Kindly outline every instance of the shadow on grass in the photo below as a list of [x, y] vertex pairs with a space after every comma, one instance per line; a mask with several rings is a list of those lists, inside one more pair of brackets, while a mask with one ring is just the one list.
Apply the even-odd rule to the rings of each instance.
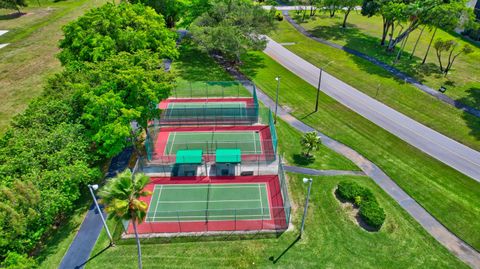
[[315, 160], [313, 156], [309, 157], [308, 157], [303, 154], [293, 154], [292, 156], [294, 164], [302, 166], [308, 165], [314, 163]]
[[263, 69], [266, 67], [264, 62], [264, 58], [259, 56], [258, 54], [252, 53], [248, 53], [242, 57], [242, 63], [241, 70], [244, 75], [250, 78], [252, 78], [256, 77], [258, 70]]
[[[470, 135], [472, 135], [475, 139], [480, 140], [480, 118], [474, 116], [469, 113], [465, 112], [464, 111], [462, 116], [470, 130]], [[467, 95], [469, 96], [456, 100], [462, 103], [471, 105], [472, 106], [477, 108], [480, 107], [480, 88], [478, 87], [472, 87], [469, 89], [465, 91], [469, 94]]]
[[286, 248], [285, 249], [279, 256], [275, 258], [274, 256], [269, 257], [269, 260], [272, 261], [273, 264], [275, 264], [292, 248], [301, 238], [299, 234], [292, 243]]
[[180, 77], [185, 80], [190, 81], [222, 81], [227, 80], [228, 76], [223, 69], [219, 67], [217, 63], [206, 53], [201, 51], [190, 39], [184, 38], [182, 44], [179, 48], [180, 55], [178, 60], [173, 62], [175, 65]]
[[8, 14], [0, 15], [0, 20], [6, 20], [15, 19], [27, 14], [28, 13], [20, 12], [16, 12]]
[[86, 264], [97, 257], [103, 253], [111, 247], [113, 246], [109, 245], [107, 246], [89, 258], [88, 260], [81, 264], [75, 267], [75, 269], [79, 268], [83, 268]]

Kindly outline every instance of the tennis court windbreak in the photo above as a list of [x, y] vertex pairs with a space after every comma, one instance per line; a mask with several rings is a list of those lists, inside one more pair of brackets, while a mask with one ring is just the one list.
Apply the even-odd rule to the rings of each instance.
[[199, 149], [191, 149], [189, 150], [178, 150], [176, 154], [176, 164], [200, 164], [202, 163], [202, 159], [203, 151]]
[[239, 149], [216, 149], [216, 163], [240, 163], [241, 161], [241, 150]]

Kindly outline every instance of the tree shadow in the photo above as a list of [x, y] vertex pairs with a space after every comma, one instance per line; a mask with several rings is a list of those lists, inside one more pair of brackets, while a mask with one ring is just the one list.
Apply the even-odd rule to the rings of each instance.
[[83, 268], [86, 264], [97, 257], [103, 253], [111, 247], [113, 247], [110, 244], [108, 245], [104, 248], [92, 256], [86, 261], [79, 265], [75, 266], [75, 269], [79, 268]]
[[174, 61], [175, 69], [178, 73], [179, 77], [187, 81], [221, 81], [226, 80], [227, 74], [208, 54], [200, 49], [192, 40], [185, 36], [178, 49], [180, 54], [178, 60]]
[[246, 53], [242, 58], [241, 72], [246, 76], [250, 78], [253, 78], [257, 76], [258, 70], [264, 69], [266, 66], [264, 62], [264, 58], [259, 55], [260, 54], [254, 53]]
[[301, 238], [299, 234], [292, 243], [284, 249], [282, 253], [280, 253], [278, 257], [275, 258], [274, 256], [269, 257], [269, 260], [272, 261], [273, 264], [275, 264], [292, 248]]
[[309, 157], [308, 157], [303, 154], [293, 154], [292, 156], [294, 164], [302, 166], [308, 165], [314, 163], [315, 160], [313, 156]]
[[28, 13], [20, 12], [13, 12], [15, 13], [3, 14], [5, 15], [0, 15], [0, 20], [8, 20], [15, 19], [27, 14]]
[[[470, 135], [474, 137], [476, 140], [480, 140], [480, 118], [477, 117], [467, 112], [463, 112], [462, 118], [464, 119], [467, 125], [470, 129]], [[480, 87], [471, 87], [470, 89], [466, 90], [466, 94], [467, 92], [469, 96], [461, 98], [457, 100], [455, 100], [465, 104], [469, 104], [473, 107], [480, 107]]]

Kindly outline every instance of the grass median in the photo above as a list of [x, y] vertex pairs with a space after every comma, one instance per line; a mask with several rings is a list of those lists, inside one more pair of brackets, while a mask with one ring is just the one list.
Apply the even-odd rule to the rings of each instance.
[[300, 33], [286, 21], [280, 23], [278, 31], [271, 36], [276, 42], [295, 42], [285, 47], [302, 58], [319, 67], [333, 61], [325, 70], [329, 73], [370, 96], [375, 98], [390, 107], [447, 136], [477, 150], [480, 150], [480, 119], [444, 103], [408, 84], [401, 80], [394, 78], [392, 74], [369, 62], [358, 57], [320, 43], [306, 37]]
[[295, 117], [335, 139], [351, 147], [379, 166], [384, 171], [402, 188], [450, 230], [477, 249], [480, 249], [480, 234], [476, 231], [480, 230], [480, 194], [479, 183], [449, 167], [408, 144], [345, 107], [323, 93], [320, 93], [319, 111], [313, 114], [316, 89], [262, 53], [252, 53], [243, 59], [245, 65], [240, 69], [248, 76], [266, 93], [273, 98], [276, 91], [276, 83], [275, 76], [282, 76], [279, 98], [280, 105], [289, 107]]
[[[361, 52], [391, 65], [433, 88], [437, 89], [443, 85], [448, 89], [445, 94], [466, 104], [480, 109], [480, 80], [478, 63], [480, 62], [480, 46], [455, 33], [449, 33], [438, 29], [434, 39], [453, 40], [459, 44], [456, 53], [464, 44], [470, 44], [474, 52], [467, 55], [460, 55], [456, 61], [451, 72], [445, 77], [441, 74], [433, 45], [430, 50], [426, 63], [422, 65], [421, 63], [425, 55], [434, 29], [426, 28], [422, 31], [423, 26], [412, 32], [407, 40], [402, 56], [398, 62], [394, 61], [398, 51], [391, 53], [386, 52], [385, 48], [380, 46], [380, 39], [382, 32], [382, 18], [378, 16], [369, 17], [363, 16], [358, 12], [352, 12], [349, 17], [347, 27], [342, 29], [343, 14], [337, 15], [332, 18], [322, 12], [300, 24], [313, 35]], [[421, 33], [414, 55], [410, 58], [418, 37]], [[296, 17], [293, 11], [289, 15]]]

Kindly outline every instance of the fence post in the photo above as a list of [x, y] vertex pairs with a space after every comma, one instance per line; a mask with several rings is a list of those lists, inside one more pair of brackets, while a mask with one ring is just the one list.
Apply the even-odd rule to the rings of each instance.
[[179, 228], [179, 232], [181, 232], [181, 226], [179, 217], [179, 213], [177, 209], [176, 211], [177, 217], [177, 221]]
[[192, 88], [192, 82], [189, 82], [190, 88], [190, 98], [192, 98], [192, 91], [193, 93]]
[[237, 210], [235, 207], [234, 212], [234, 229], [236, 232], [237, 228]]

